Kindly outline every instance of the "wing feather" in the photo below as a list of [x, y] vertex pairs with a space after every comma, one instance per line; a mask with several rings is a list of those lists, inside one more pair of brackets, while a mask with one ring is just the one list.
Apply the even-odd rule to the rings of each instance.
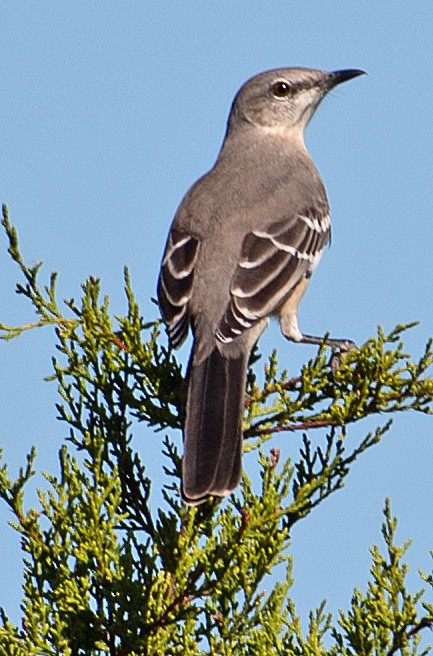
[[191, 297], [194, 274], [194, 268], [198, 253], [199, 242], [191, 236], [173, 228], [170, 233], [163, 258], [157, 289], [158, 299], [163, 319], [166, 324], [171, 344], [174, 348], [178, 348], [183, 342], [187, 335], [190, 322], [188, 311], [188, 303]]
[[243, 242], [240, 258], [231, 283], [231, 298], [217, 332], [217, 338], [223, 342], [228, 342], [263, 318], [277, 310], [304, 276], [311, 275], [330, 236], [330, 220], [327, 211], [322, 213], [309, 209], [294, 217], [273, 223], [264, 230], [256, 230], [247, 234]]

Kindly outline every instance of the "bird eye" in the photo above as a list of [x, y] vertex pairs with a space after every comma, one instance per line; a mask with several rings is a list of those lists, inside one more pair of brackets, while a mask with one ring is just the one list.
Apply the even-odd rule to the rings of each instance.
[[293, 91], [292, 87], [290, 87], [288, 83], [284, 81], [279, 81], [275, 83], [274, 83], [272, 87], [272, 91], [275, 97], [282, 98], [289, 96]]

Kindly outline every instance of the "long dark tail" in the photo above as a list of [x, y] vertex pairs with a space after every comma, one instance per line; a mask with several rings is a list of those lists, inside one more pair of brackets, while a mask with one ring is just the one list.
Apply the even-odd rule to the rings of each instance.
[[183, 484], [183, 495], [186, 502], [194, 505], [203, 501], [211, 495], [224, 496], [234, 490], [240, 481], [242, 465], [242, 422], [244, 407], [246, 372], [248, 353], [240, 355], [236, 358], [224, 357], [216, 347], [208, 357], [198, 364], [194, 364], [194, 356], [190, 367], [186, 419], [184, 435]]

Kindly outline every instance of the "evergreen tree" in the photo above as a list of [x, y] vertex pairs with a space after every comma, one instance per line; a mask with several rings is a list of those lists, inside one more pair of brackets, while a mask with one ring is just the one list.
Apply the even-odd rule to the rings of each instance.
[[[264, 368], [264, 383], [259, 385], [257, 351], [250, 364], [245, 415], [245, 447], [257, 454], [261, 478], [261, 491], [255, 492], [246, 472], [239, 490], [226, 500], [213, 499], [194, 509], [183, 505], [180, 498], [180, 456], [173, 437], [183, 423], [185, 388], [181, 367], [174, 354], [163, 345], [158, 322], [144, 323], [125, 269], [126, 316], [110, 316], [108, 298], [100, 298], [100, 281], [90, 278], [83, 284], [81, 301], [66, 300], [64, 310], [56, 298], [56, 273], [42, 288], [39, 282], [40, 264], [28, 267], [20, 254], [17, 235], [3, 206], [3, 223], [9, 242], [9, 252], [24, 278], [16, 290], [30, 301], [37, 316], [36, 322], [17, 327], [0, 324], [1, 339], [12, 339], [33, 328], [54, 326], [58, 356], [52, 361], [59, 394], [58, 418], [68, 426], [68, 437], [59, 454], [60, 472], [46, 477], [46, 489], [39, 491], [39, 509], [24, 510], [25, 486], [34, 474], [37, 456], [33, 448], [15, 481], [10, 478], [6, 464], [0, 468], [0, 496], [14, 514], [13, 525], [20, 534], [24, 555], [23, 626], [15, 626], [1, 610], [0, 656], [144, 656], [218, 654], [225, 655], [412, 655], [428, 653], [420, 647], [422, 631], [433, 624], [433, 605], [422, 590], [411, 594], [406, 588], [404, 555], [408, 545], [395, 544], [396, 520], [386, 502], [383, 527], [384, 551], [373, 546], [371, 574], [365, 593], [355, 589], [349, 610], [333, 620], [323, 605], [311, 612], [308, 626], [302, 629], [291, 594], [290, 538], [292, 526], [343, 485], [355, 460], [381, 440], [396, 413], [409, 410], [432, 413], [433, 381], [426, 373], [433, 360], [432, 342], [428, 341], [423, 356], [414, 363], [404, 351], [402, 335], [409, 326], [397, 326], [388, 336], [381, 330], [356, 351], [331, 357], [324, 347], [293, 379], [279, 369], [275, 351]], [[146, 467], [145, 446], [132, 439], [138, 421], [166, 434], [160, 438], [166, 461], [161, 505], [151, 504], [152, 483]], [[303, 434], [298, 458], [284, 460], [269, 440], [274, 433], [286, 431]], [[378, 414], [390, 414], [390, 420], [353, 445], [346, 439], [350, 424]], [[286, 574], [268, 593], [262, 593], [264, 578], [282, 563]], [[432, 601], [433, 574], [420, 574]]]

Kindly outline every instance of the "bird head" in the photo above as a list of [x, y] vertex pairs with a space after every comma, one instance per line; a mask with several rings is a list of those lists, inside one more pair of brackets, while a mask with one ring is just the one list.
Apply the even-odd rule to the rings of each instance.
[[320, 70], [303, 68], [282, 68], [264, 72], [255, 76], [246, 82], [238, 92], [233, 102], [229, 120], [229, 131], [245, 125], [261, 128], [272, 133], [289, 133], [302, 139], [305, 128], [314, 113], [320, 102], [329, 91], [342, 82], [349, 80], [364, 73], [362, 70], [352, 69], [329, 72]]

